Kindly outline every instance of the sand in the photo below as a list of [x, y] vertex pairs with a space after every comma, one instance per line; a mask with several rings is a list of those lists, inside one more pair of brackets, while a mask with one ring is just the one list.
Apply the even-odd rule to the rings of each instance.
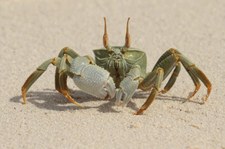
[[[225, 45], [225, 0], [201, 0], [197, 1], [193, 0], [186, 1], [178, 0], [153, 0], [149, 1], [123, 0], [119, 1], [113, 0], [107, 1], [99, 0], [95, 1], [51, 0], [46, 1], [42, 0], [0, 0], [0, 63], [1, 67], [0, 80], [1, 87], [0, 92], [0, 148], [99, 148], [145, 148], [164, 149], [168, 148], [187, 149], [218, 149], [225, 148], [225, 98], [225, 63], [224, 59]], [[203, 83], [197, 95], [193, 98], [193, 102], [187, 102], [183, 103], [190, 92], [194, 90], [194, 84], [183, 67], [174, 86], [167, 94], [159, 95], [143, 116], [136, 116], [132, 114], [144, 103], [149, 93], [137, 90], [131, 102], [124, 108], [114, 106], [115, 99], [108, 101], [98, 99], [82, 92], [74, 85], [72, 79], [67, 80], [74, 98], [86, 108], [81, 109], [68, 102], [65, 98], [54, 89], [54, 73], [55, 69], [52, 65], [31, 88], [28, 94], [28, 101], [26, 105], [21, 105], [21, 87], [26, 79], [43, 61], [56, 56], [63, 47], [68, 46], [81, 55], [89, 55], [93, 56], [92, 49], [102, 48], [103, 16], [107, 16], [110, 45], [124, 45], [126, 19], [131, 16], [130, 31], [132, 39], [131, 47], [138, 47], [147, 53], [148, 59], [147, 71], [150, 71], [160, 56], [171, 47], [178, 49], [201, 69], [211, 81], [213, 86], [211, 94], [206, 104], [201, 105], [201, 99], [207, 91]], [[161, 88], [165, 85], [165, 81]]]

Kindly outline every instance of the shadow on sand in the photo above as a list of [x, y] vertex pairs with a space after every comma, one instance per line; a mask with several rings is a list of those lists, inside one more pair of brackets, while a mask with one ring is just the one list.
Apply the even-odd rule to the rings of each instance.
[[[109, 101], [98, 106], [92, 106], [78, 107], [74, 105], [68, 105], [69, 102], [67, 101], [65, 97], [56, 91], [55, 90], [47, 89], [43, 90], [45, 91], [34, 91], [36, 92], [31, 91], [27, 93], [27, 102], [33, 104], [37, 107], [41, 109], [45, 109], [59, 111], [75, 110], [84, 109], [89, 109], [94, 108], [98, 109], [99, 112], [105, 113], [109, 112], [118, 113], [120, 112], [118, 111], [113, 108], [116, 99], [106, 100]], [[77, 102], [83, 104], [81, 103], [90, 102], [96, 102], [100, 100], [102, 100], [87, 94], [79, 90], [74, 90], [76, 91], [71, 91], [71, 94], [74, 99], [76, 99]], [[185, 98], [173, 96], [167, 96], [159, 94], [156, 98], [156, 100], [167, 100], [179, 102], [183, 103], [188, 100]], [[135, 101], [138, 97], [140, 99], [145, 99], [149, 96], [149, 92], [138, 91], [134, 94], [133, 98]], [[10, 100], [11, 102], [22, 103], [22, 96], [20, 95], [21, 96], [16, 96], [11, 98]], [[133, 101], [129, 102], [127, 106], [135, 111], [139, 109]], [[193, 101], [189, 101], [191, 102], [201, 104], [200, 102]]]

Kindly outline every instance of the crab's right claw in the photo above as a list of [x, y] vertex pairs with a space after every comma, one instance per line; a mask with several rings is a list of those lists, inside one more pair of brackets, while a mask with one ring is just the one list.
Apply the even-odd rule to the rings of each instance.
[[89, 60], [85, 57], [77, 57], [77, 58], [73, 60], [70, 71], [74, 74], [73, 79], [77, 87], [81, 89], [83, 91], [89, 94], [102, 99], [109, 99], [114, 97], [115, 95], [115, 84], [110, 76], [109, 72], [102, 68], [98, 66], [93, 64], [89, 64]]

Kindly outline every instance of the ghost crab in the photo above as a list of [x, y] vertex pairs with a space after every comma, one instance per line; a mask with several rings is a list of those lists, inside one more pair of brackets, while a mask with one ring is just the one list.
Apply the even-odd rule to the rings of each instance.
[[[136, 113], [138, 115], [143, 113], [151, 104], [159, 92], [165, 93], [171, 89], [175, 82], [181, 68], [181, 64], [182, 64], [193, 81], [196, 89], [189, 95], [188, 99], [194, 96], [200, 87], [200, 79], [207, 88], [207, 93], [202, 100], [205, 102], [210, 94], [211, 90], [211, 83], [202, 71], [198, 68], [182, 54], [177, 50], [172, 48], [165, 52], [159, 59], [153, 68], [151, 72], [146, 73], [147, 58], [144, 52], [135, 48], [130, 47], [129, 20], [131, 18], [128, 18], [126, 29], [125, 46], [110, 46], [108, 40], [107, 28], [106, 24], [106, 20], [104, 17], [104, 29], [103, 42], [104, 48], [94, 50], [95, 60], [89, 56], [80, 56], [73, 50], [67, 47], [62, 49], [57, 57], [48, 60], [41, 64], [27, 79], [22, 87], [22, 92], [23, 102], [26, 103], [26, 93], [33, 83], [40, 77], [50, 64], [56, 65], [55, 80], [55, 88], [71, 102], [78, 106], [82, 106], [78, 103], [70, 96], [67, 85], [67, 76], [71, 77], [76, 85], [82, 90], [87, 93], [103, 99], [112, 98], [116, 97], [116, 105], [120, 105], [125, 106], [130, 100], [135, 92], [136, 89], [140, 89], [144, 91], [151, 91], [150, 95], [142, 106]], [[172, 75], [162, 91], [159, 91], [162, 82], [172, 71]]]

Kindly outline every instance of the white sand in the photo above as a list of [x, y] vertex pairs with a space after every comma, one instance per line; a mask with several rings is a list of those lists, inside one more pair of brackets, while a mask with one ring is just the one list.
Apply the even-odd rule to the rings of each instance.
[[[0, 119], [0, 148], [112, 148], [164, 148], [192, 149], [199, 148], [218, 149], [225, 148], [225, 90], [225, 56], [225, 1], [221, 0], [191, 0], [187, 1], [177, 0], [166, 0], [138, 1], [134, 0], [124, 1], [111, 0], [107, 1], [100, 0], [96, 1], [50, 0], [0, 0], [0, 62], [1, 76], [0, 82], [1, 86]], [[212, 94], [206, 104], [200, 106], [201, 98], [207, 91], [203, 84], [198, 94], [193, 98], [194, 102], [182, 103], [188, 95], [194, 88], [192, 81], [183, 68], [174, 87], [167, 94], [158, 96], [148, 110], [141, 116], [132, 115], [145, 101], [148, 94], [137, 91], [132, 101], [126, 108], [114, 107], [114, 100], [104, 101], [85, 94], [78, 90], [70, 79], [68, 84], [73, 90], [72, 95], [86, 108], [80, 109], [70, 103], [54, 89], [54, 67], [50, 66], [48, 70], [31, 88], [28, 94], [28, 105], [21, 105], [21, 87], [26, 79], [43, 61], [56, 56], [62, 47], [69, 46], [82, 55], [93, 55], [91, 50], [102, 47], [103, 21], [103, 15], [108, 18], [108, 30], [111, 45], [124, 45], [125, 25], [127, 17], [131, 16], [130, 27], [133, 47], [137, 47], [144, 50], [148, 56], [148, 70], [150, 71], [160, 56], [171, 47], [177, 48], [194, 62], [206, 74], [213, 84]]]

